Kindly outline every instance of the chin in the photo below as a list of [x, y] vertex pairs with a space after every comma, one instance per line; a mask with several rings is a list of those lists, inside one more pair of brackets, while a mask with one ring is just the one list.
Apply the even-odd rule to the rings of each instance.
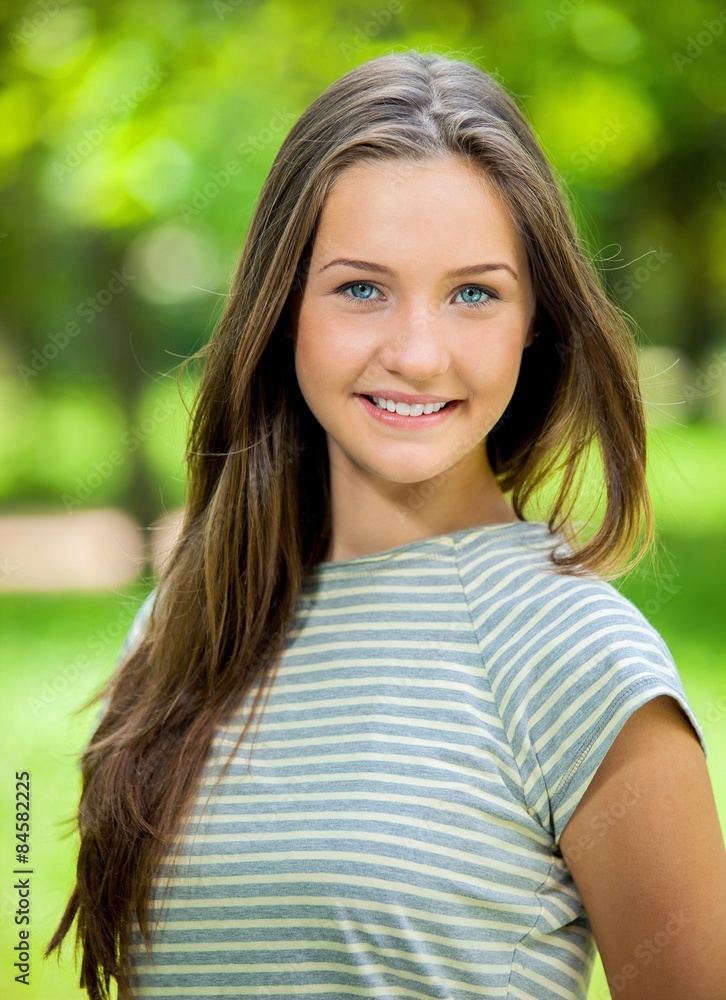
[[403, 486], [426, 482], [441, 475], [446, 471], [445, 467], [450, 458], [443, 454], [439, 462], [426, 461], [425, 463], [415, 463], [399, 458], [393, 457], [391, 462], [381, 462], [380, 453], [368, 463], [363, 455], [356, 455], [346, 450], [347, 456], [360, 470], [386, 482]]

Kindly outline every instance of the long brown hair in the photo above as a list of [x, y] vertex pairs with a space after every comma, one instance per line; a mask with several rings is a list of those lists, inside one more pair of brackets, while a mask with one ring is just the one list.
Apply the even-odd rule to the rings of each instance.
[[635, 344], [625, 315], [609, 302], [598, 272], [581, 247], [567, 201], [531, 129], [513, 99], [492, 77], [468, 62], [412, 50], [371, 59], [336, 81], [303, 113], [284, 140], [261, 191], [224, 312], [212, 340], [200, 354], [205, 366], [191, 421], [187, 452], [188, 494], [183, 525], [172, 556], [159, 578], [156, 601], [143, 638], [93, 700], [108, 698], [108, 708], [82, 757], [83, 786], [77, 820], [81, 838], [75, 888], [45, 954], [59, 947], [77, 916], [76, 945], [83, 949], [80, 984], [93, 1000], [108, 1000], [110, 977], [117, 979], [120, 1000], [131, 998], [129, 948], [134, 915], [149, 947], [146, 913], [155, 870], [173, 841], [194, 792], [215, 731], [260, 681], [254, 705], [228, 765], [251, 723], [265, 682], [271, 686], [307, 570], [321, 560], [331, 538], [330, 484], [325, 434], [301, 396], [295, 374], [288, 298], [304, 284], [319, 215], [332, 184], [345, 167], [361, 161], [393, 161], [402, 167], [454, 155], [478, 167], [498, 189], [515, 223], [530, 263], [540, 335], [524, 353], [519, 380], [506, 414], [488, 436], [486, 446], [493, 471], [519, 517], [535, 491], [558, 474], [561, 478], [547, 514], [551, 531], [572, 531], [573, 513], [589, 454], [599, 448], [606, 501], [599, 527], [581, 547], [550, 555], [554, 573], [619, 573], [645, 527], [640, 559], [654, 536], [645, 476], [646, 424], [640, 396]]

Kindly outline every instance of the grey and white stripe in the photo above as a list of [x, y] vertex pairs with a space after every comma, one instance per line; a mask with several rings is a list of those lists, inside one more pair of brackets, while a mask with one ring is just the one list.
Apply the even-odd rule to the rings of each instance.
[[[636, 709], [660, 694], [672, 695], [685, 710], [706, 753], [706, 742], [665, 642], [637, 609], [606, 580], [553, 574], [547, 552], [561, 540], [538, 521], [470, 528], [344, 562], [319, 564], [310, 573], [250, 757], [247, 740], [216, 789], [213, 782], [238, 735], [256, 691], [216, 735], [175, 861], [168, 856], [157, 873], [150, 916], [161, 917], [149, 963], [136, 926], [132, 951], [134, 997], [188, 1000], [215, 997], [401, 998], [583, 1000], [596, 954], [590, 923], [556, 842], [624, 722]], [[154, 594], [140, 610], [123, 648], [139, 640]], [[166, 901], [160, 896], [171, 875]]]

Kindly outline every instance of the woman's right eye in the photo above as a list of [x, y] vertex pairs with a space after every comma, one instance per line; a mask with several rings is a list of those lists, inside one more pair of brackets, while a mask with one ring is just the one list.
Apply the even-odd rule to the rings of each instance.
[[377, 292], [379, 290], [373, 285], [366, 282], [351, 282], [337, 289], [336, 293], [341, 295], [345, 299], [356, 304], [364, 304], [370, 301], [377, 301], [370, 294], [360, 297], [351, 293], [351, 290], [359, 291], [369, 289]]

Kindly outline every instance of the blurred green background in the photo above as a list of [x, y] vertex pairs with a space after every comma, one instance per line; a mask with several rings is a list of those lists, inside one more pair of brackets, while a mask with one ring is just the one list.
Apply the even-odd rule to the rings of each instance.
[[[6, 766], [0, 828], [11, 845], [13, 771], [28, 769], [33, 779], [33, 902], [31, 987], [18, 986], [5, 971], [2, 997], [80, 999], [69, 940], [61, 967], [40, 957], [71, 889], [76, 840], [60, 822], [74, 813], [79, 793], [77, 757], [92, 730], [94, 711], [73, 713], [109, 674], [135, 609], [154, 582], [151, 563], [120, 585], [66, 592], [30, 592], [16, 585], [24, 571], [3, 552], [2, 518], [78, 514], [105, 508], [126, 512], [145, 539], [184, 501], [183, 442], [187, 416], [173, 374], [180, 360], [199, 348], [212, 332], [261, 186], [284, 136], [298, 116], [334, 79], [378, 54], [412, 48], [464, 57], [495, 75], [519, 101], [568, 190], [584, 239], [614, 299], [633, 319], [651, 428], [651, 483], [661, 539], [657, 556], [615, 584], [639, 606], [668, 642], [709, 744], [709, 765], [722, 823], [726, 827], [726, 692], [723, 567], [726, 563], [726, 88], [723, 75], [726, 24], [713, 4], [520, 0], [362, 3], [214, 0], [121, 0], [114, 4], [37, 0], [0, 13], [0, 286], [0, 665], [5, 712], [0, 741]], [[0, 897], [0, 945], [7, 956], [16, 940], [9, 863]], [[598, 961], [589, 998], [604, 1000], [610, 995]], [[182, 385], [184, 399], [194, 391], [188, 378]]]

